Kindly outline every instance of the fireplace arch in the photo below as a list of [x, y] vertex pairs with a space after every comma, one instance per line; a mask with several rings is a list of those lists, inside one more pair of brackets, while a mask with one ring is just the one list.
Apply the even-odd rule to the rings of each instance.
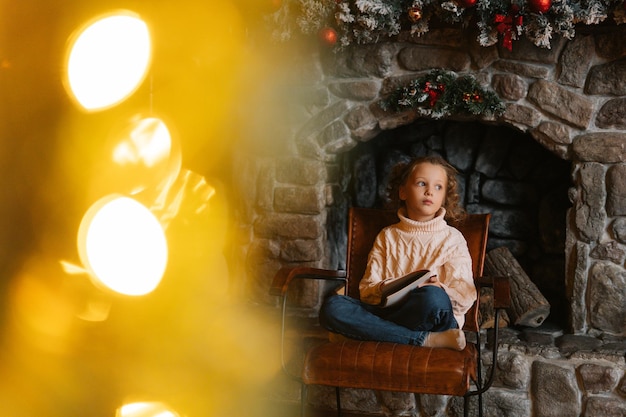
[[339, 269], [345, 267], [343, 256], [345, 249], [347, 208], [351, 206], [384, 208], [387, 202], [385, 191], [390, 170], [397, 163], [407, 161], [414, 157], [432, 154], [440, 154], [457, 169], [461, 203], [469, 213], [492, 213], [488, 251], [500, 247], [506, 247], [537, 285], [552, 307], [548, 321], [562, 328], [566, 328], [568, 307], [565, 295], [565, 253], [566, 213], [571, 207], [567, 192], [571, 185], [571, 163], [552, 154], [526, 134], [511, 128], [468, 121], [433, 121], [423, 120], [387, 131], [339, 156], [342, 190], [328, 211], [334, 212], [327, 222], [329, 251], [336, 256]]

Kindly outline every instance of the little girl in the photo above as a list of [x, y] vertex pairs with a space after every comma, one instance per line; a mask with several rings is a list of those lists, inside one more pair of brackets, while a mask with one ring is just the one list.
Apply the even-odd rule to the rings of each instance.
[[[463, 350], [466, 344], [463, 330], [464, 316], [476, 299], [477, 295], [472, 276], [472, 263], [465, 239], [458, 230], [448, 225], [445, 219], [458, 220], [465, 215], [459, 204], [455, 169], [439, 156], [429, 156], [415, 159], [410, 163], [400, 165], [395, 169], [390, 182], [390, 197], [399, 203], [399, 222], [382, 230], [377, 237], [369, 255], [367, 268], [359, 287], [361, 301], [342, 295], [334, 295], [326, 299], [320, 310], [320, 323], [328, 330], [352, 339], [383, 341], [430, 347], [440, 347]], [[377, 306], [381, 299], [381, 283], [386, 280], [392, 280], [421, 269], [429, 269], [434, 275], [428, 282], [410, 292], [402, 302], [387, 308]]]

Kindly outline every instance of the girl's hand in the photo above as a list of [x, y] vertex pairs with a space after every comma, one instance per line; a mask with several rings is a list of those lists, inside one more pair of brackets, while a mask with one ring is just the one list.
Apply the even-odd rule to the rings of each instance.
[[421, 286], [433, 285], [431, 286], [436, 286], [441, 288], [441, 283], [439, 280], [438, 275], [433, 275]]

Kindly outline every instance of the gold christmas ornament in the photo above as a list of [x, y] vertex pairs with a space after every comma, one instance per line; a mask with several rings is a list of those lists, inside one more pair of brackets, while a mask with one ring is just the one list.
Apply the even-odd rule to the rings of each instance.
[[419, 21], [422, 17], [422, 10], [418, 7], [410, 7], [407, 11], [408, 16], [411, 21], [415, 22]]

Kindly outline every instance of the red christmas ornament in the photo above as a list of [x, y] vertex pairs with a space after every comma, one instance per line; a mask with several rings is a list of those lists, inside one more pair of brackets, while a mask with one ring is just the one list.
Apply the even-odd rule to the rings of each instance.
[[334, 28], [328, 27], [324, 27], [326, 28], [321, 29], [319, 33], [319, 37], [322, 42], [329, 46], [334, 46], [337, 41], [338, 37], [337, 33]]
[[543, 14], [548, 12], [552, 5], [552, 0], [529, 0], [528, 3], [529, 7], [533, 12], [537, 13], [541, 13]]
[[460, 6], [465, 8], [469, 8], [474, 6], [476, 4], [477, 0], [457, 0], [456, 3]]

